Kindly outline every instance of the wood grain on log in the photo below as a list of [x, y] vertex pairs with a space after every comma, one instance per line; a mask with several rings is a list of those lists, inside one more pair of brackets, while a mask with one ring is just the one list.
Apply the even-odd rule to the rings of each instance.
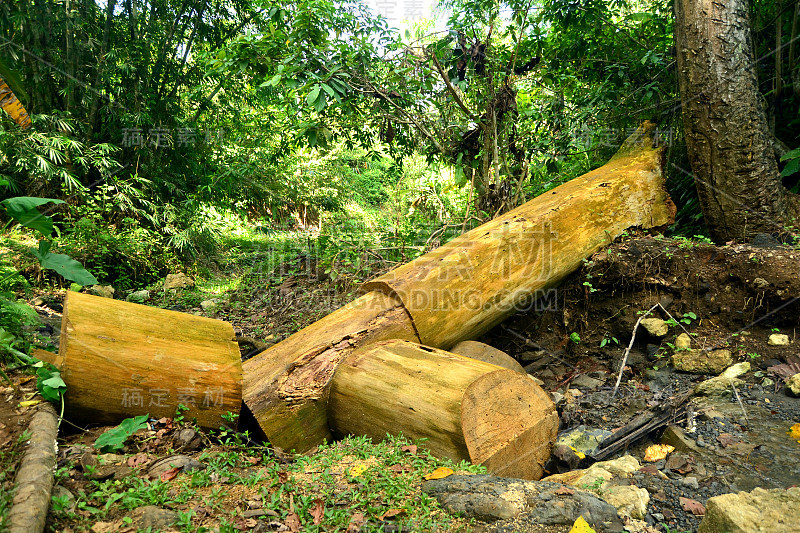
[[239, 414], [241, 407], [241, 357], [231, 324], [217, 320], [69, 291], [64, 306], [59, 355], [55, 361], [67, 386], [65, 417], [78, 422], [116, 424], [125, 418], [148, 413], [154, 418], [174, 416], [179, 403], [189, 408], [185, 416], [197, 419], [199, 426], [216, 429], [225, 421], [220, 417], [228, 412]]
[[424, 446], [437, 456], [484, 465], [493, 473], [513, 475], [520, 478], [539, 479], [558, 430], [558, 419], [554, 404], [543, 390], [525, 375], [487, 363], [406, 341], [392, 340], [375, 344], [353, 354], [339, 365], [332, 382], [328, 415], [332, 428], [340, 435], [365, 435], [377, 440], [400, 433], [412, 439], [426, 438]]

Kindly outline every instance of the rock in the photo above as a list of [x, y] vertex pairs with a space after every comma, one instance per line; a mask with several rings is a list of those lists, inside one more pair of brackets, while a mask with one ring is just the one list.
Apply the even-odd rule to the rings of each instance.
[[660, 440], [660, 443], [673, 446], [677, 452], [686, 453], [699, 451], [697, 444], [689, 437], [685, 433], [682, 428], [674, 425], [670, 425], [665, 430]]
[[586, 491], [565, 487], [561, 484], [538, 481], [528, 481], [484, 475], [455, 475], [442, 479], [423, 482], [422, 490], [436, 498], [447, 511], [463, 513], [467, 517], [486, 521], [510, 519], [523, 516], [527, 522], [543, 525], [572, 525], [578, 515], [583, 516], [592, 527], [599, 531], [622, 531], [623, 525], [614, 507]]
[[556, 440], [555, 446], [563, 445], [574, 449], [586, 455], [591, 455], [597, 448], [600, 442], [612, 434], [612, 432], [601, 429], [588, 429], [582, 425], [561, 435]]
[[147, 290], [139, 290], [141, 291], [136, 291], [130, 294], [126, 299], [127, 301], [137, 303], [142, 303], [150, 298], [150, 292]]
[[648, 356], [651, 357], [655, 357], [658, 352], [659, 352], [660, 348], [660, 346], [655, 344], [647, 344], [646, 347], [646, 351]]
[[673, 354], [672, 359], [672, 363], [675, 369], [685, 372], [700, 374], [718, 374], [733, 363], [733, 358], [731, 352], [723, 349], [708, 351], [694, 349], [686, 351], [680, 351]]
[[732, 390], [731, 385], [739, 387], [745, 383], [737, 377], [750, 370], [750, 362], [742, 362], [729, 367], [720, 375], [702, 382], [695, 387], [694, 392], [695, 395], [709, 396], [720, 396], [732, 394]]
[[526, 374], [525, 370], [519, 362], [504, 352], [487, 344], [475, 341], [461, 341], [448, 351], [455, 354], [489, 363], [521, 373]]
[[113, 299], [115, 290], [111, 285], [93, 285], [88, 288], [88, 293], [98, 296]]
[[697, 477], [692, 476], [688, 476], [681, 480], [681, 483], [694, 489], [697, 490], [699, 489], [699, 483]]
[[786, 388], [788, 392], [792, 395], [796, 397], [800, 397], [800, 372], [790, 377], [786, 382]]
[[684, 332], [679, 335], [676, 339], [674, 343], [676, 350], [687, 350], [691, 349], [691, 345], [692, 339], [688, 334]]
[[178, 468], [185, 472], [206, 468], [203, 464], [194, 459], [184, 455], [173, 455], [156, 461], [148, 467], [147, 472], [148, 476], [152, 478], [156, 478], [160, 477], [162, 473], [166, 472], [174, 468]]
[[551, 395], [552, 400], [554, 404], [559, 405], [564, 400], [564, 396], [562, 393], [558, 392], [552, 392]]
[[164, 284], [164, 291], [179, 289], [180, 288], [194, 287], [194, 281], [189, 277], [183, 273], [179, 273], [167, 275]]
[[765, 233], [759, 233], [754, 236], [751, 240], [752, 245], [755, 246], [767, 248], [780, 248], [782, 243], [772, 235]]
[[668, 334], [669, 330], [668, 326], [665, 321], [659, 318], [651, 317], [642, 320], [640, 324], [647, 332], [650, 336], [660, 338], [665, 336]]
[[200, 307], [206, 312], [212, 312], [216, 310], [218, 306], [218, 302], [213, 299], [209, 299], [211, 300], [205, 300], [200, 303]]
[[51, 492], [51, 499], [52, 503], [51, 506], [55, 506], [57, 501], [59, 510], [71, 511], [74, 510], [76, 503], [76, 498], [73, 493], [61, 485], [55, 485]]
[[753, 280], [752, 285], [757, 289], [763, 289], [769, 286], [769, 282], [762, 278], [758, 277]]
[[132, 524], [138, 529], [161, 530], [165, 530], [169, 528], [178, 520], [179, 516], [178, 512], [157, 507], [153, 505], [136, 508], [129, 514], [133, 521]]
[[796, 532], [800, 523], [800, 487], [794, 487], [789, 489], [776, 489], [768, 490], [757, 488], [750, 492], [740, 492], [736, 494], [725, 494], [709, 498], [706, 503], [706, 513], [698, 529], [698, 533], [787, 533]]
[[113, 479], [118, 480], [127, 476], [131, 473], [132, 469], [126, 465], [112, 464], [103, 464], [88, 468], [86, 476], [89, 479], [100, 481], [100, 480]]
[[538, 386], [543, 387], [545, 383], [540, 379], [532, 375], [528, 374], [526, 374], [532, 381], [538, 385]]
[[188, 451], [196, 451], [202, 444], [202, 435], [193, 429], [187, 428], [180, 431], [175, 438], [175, 441], [181, 450]]
[[620, 516], [625, 517], [630, 517], [636, 519], [644, 519], [650, 499], [650, 495], [646, 489], [630, 485], [620, 485], [603, 490], [601, 498], [616, 508]]
[[599, 379], [591, 377], [585, 374], [580, 374], [570, 382], [571, 385], [583, 388], [594, 389], [600, 386], [604, 383], [604, 380]]
[[784, 334], [773, 333], [769, 336], [768, 340], [768, 344], [772, 346], [789, 346], [790, 342], [788, 335]]
[[566, 484], [583, 489], [588, 486], [593, 487], [602, 488], [605, 483], [615, 477], [626, 477], [639, 469], [641, 464], [633, 457], [629, 455], [624, 456], [613, 460], [598, 462], [586, 469], [576, 470], [559, 474], [555, 474], [542, 479], [546, 481]]
[[122, 463], [125, 459], [123, 455], [111, 453], [105, 454], [100, 454], [97, 459], [100, 464], [118, 464]]

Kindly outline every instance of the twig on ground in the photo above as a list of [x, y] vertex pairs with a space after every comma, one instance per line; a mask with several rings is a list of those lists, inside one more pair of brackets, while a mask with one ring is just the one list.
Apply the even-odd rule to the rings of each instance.
[[732, 387], [737, 400], [742, 410], [744, 418], [747, 424], [749, 425], [749, 419], [746, 412], [745, 408], [741, 400], [737, 390], [731, 378], [729, 378], [729, 382], [731, 386]]
[[611, 397], [614, 398], [618, 390], [629, 353], [633, 346], [638, 328], [642, 320], [652, 312], [655, 308], [660, 306], [660, 303], [657, 303], [639, 317], [633, 329], [632, 337], [624, 353], [617, 378]]

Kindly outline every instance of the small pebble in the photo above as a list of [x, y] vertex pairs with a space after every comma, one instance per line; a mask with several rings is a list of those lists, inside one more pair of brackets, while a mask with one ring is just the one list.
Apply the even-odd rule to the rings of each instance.
[[660, 513], [652, 513], [652, 516], [656, 521], [661, 522], [665, 519], [664, 515]]
[[683, 479], [682, 482], [683, 484], [688, 486], [696, 490], [699, 489], [699, 483], [697, 478], [695, 477], [690, 476]]
[[698, 436], [696, 442], [697, 446], [701, 447], [701, 448], [706, 446], [706, 444], [702, 436]]

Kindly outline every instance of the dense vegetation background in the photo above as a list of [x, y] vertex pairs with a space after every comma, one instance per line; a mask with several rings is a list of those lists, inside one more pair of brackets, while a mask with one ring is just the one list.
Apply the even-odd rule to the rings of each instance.
[[[289, 2], [257, 0], [21, 0], [0, 5], [0, 44], [3, 72], [16, 73], [25, 92], [18, 95], [30, 113], [34, 127], [24, 131], [4, 114], [0, 118], [0, 198], [31, 196], [63, 199], [66, 203], [48, 207], [56, 222], [55, 249], [76, 258], [101, 282], [126, 291], [145, 287], [173, 271], [185, 268], [206, 277], [235, 261], [254, 262], [245, 235], [260, 235], [258, 252], [270, 260], [257, 266], [261, 273], [280, 266], [290, 255], [311, 254], [330, 277], [345, 267], [355, 282], [370, 275], [369, 264], [390, 265], [408, 259], [606, 161], [627, 135], [645, 118], [657, 122], [667, 147], [669, 186], [680, 211], [674, 232], [691, 235], [704, 233], [683, 139], [674, 47], [672, 2], [660, 0], [442, 0], [439, 21], [418, 20], [399, 33], [359, 2], [324, 0]], [[755, 0], [749, 3], [759, 84], [776, 144], [785, 153], [785, 186], [797, 189], [798, 136], [797, 2]], [[25, 249], [35, 243], [31, 232], [9, 224], [5, 228], [0, 288], [4, 293], [1, 326], [12, 332], [24, 312], [13, 304], [16, 297], [32, 284], [64, 285], [64, 279], [42, 271]]]

